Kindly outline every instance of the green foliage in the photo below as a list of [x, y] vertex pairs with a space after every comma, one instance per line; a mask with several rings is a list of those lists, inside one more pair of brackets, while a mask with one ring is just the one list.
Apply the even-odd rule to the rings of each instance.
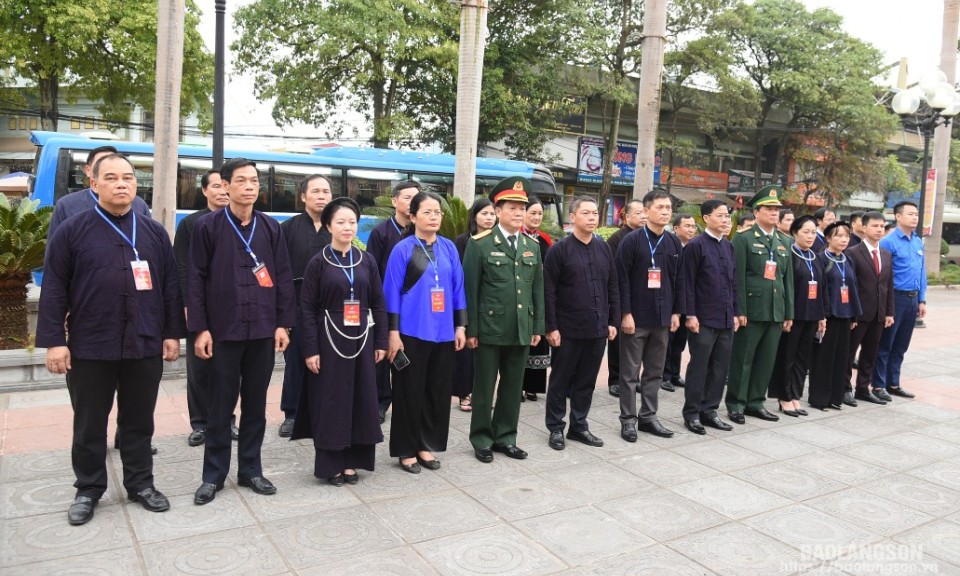
[[469, 227], [469, 209], [465, 204], [461, 198], [453, 196], [448, 198], [442, 198], [441, 206], [443, 213], [443, 218], [439, 232], [439, 234], [451, 240], [468, 231]]
[[0, 279], [28, 276], [32, 270], [42, 266], [46, 243], [47, 229], [52, 213], [52, 207], [38, 208], [41, 201], [25, 198], [11, 203], [4, 194], [0, 194]]
[[[335, 114], [345, 107], [360, 113], [374, 128], [374, 146], [436, 142], [449, 152], [454, 147], [460, 11], [447, 0], [331, 0], [324, 2], [302, 2], [298, 0], [258, 0], [237, 10], [238, 40], [233, 44], [238, 70], [255, 74], [254, 93], [262, 100], [274, 99], [273, 117], [279, 125], [300, 121], [323, 127], [329, 137], [341, 137], [347, 124]], [[556, 74], [577, 48], [570, 31], [577, 26], [579, 5], [575, 0], [499, 0], [488, 14], [489, 34], [484, 58], [479, 143], [500, 142], [510, 156], [540, 161], [548, 131], [566, 110], [558, 104], [565, 94]]]
[[617, 227], [598, 227], [595, 231], [595, 233], [606, 241], [616, 232], [620, 229]]
[[[96, 103], [98, 109], [106, 120], [121, 122], [129, 121], [131, 102], [153, 112], [155, 105], [156, 48], [158, 10], [156, 0], [3, 0], [0, 5], [0, 62], [31, 83], [25, 99], [39, 109], [44, 129], [56, 129], [58, 92], [63, 87], [68, 102], [84, 97]], [[184, 54], [181, 112], [184, 116], [197, 112], [204, 124], [209, 124], [212, 110], [209, 99], [213, 88], [213, 58], [206, 50], [198, 30], [199, 10], [194, 0], [186, 0]]]
[[928, 285], [937, 285], [956, 286], [960, 285], [960, 266], [951, 263], [942, 265], [939, 273], [932, 272], [928, 273]]
[[[760, 111], [754, 133], [754, 155], [759, 160], [772, 135], [764, 129], [773, 117], [786, 118], [786, 126], [776, 138], [777, 150], [773, 172], [780, 175], [788, 153], [807, 161], [804, 175], [818, 179], [820, 189], [838, 200], [863, 187], [864, 177], [875, 171], [877, 159], [887, 138], [896, 127], [896, 119], [876, 104], [872, 79], [881, 71], [882, 55], [877, 49], [843, 32], [841, 17], [828, 9], [809, 11], [799, 0], [758, 0], [752, 3], [740, 3], [717, 18], [713, 27], [714, 34], [729, 41], [733, 58], [732, 74], [749, 81], [760, 102]], [[755, 170], [762, 169], [759, 161]]]

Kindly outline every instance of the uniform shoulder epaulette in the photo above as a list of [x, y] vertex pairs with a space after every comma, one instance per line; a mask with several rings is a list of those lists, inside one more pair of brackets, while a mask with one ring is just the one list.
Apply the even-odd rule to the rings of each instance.
[[483, 238], [487, 236], [493, 232], [492, 228], [484, 231], [474, 235], [471, 238], [474, 240], [478, 240]]

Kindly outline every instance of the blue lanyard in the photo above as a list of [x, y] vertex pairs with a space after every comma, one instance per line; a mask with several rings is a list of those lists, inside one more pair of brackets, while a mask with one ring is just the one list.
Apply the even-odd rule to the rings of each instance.
[[255, 213], [253, 216], [253, 221], [249, 240], [245, 239], [232, 219], [226, 212], [229, 208], [223, 210], [224, 216], [233, 228], [245, 247], [247, 252], [253, 259], [255, 266], [259, 266], [260, 264], [255, 254], [251, 248], [251, 243], [255, 233], [257, 221]]
[[795, 253], [797, 253], [805, 263], [809, 271], [810, 275], [811, 281], [816, 281], [812, 264], [813, 258], [814, 260], [816, 256], [812, 250], [806, 250], [798, 249], [795, 243], [791, 246]]
[[[435, 281], [436, 287], [440, 288], [439, 279], [439, 274], [438, 261], [430, 256], [429, 252], [427, 250], [425, 245], [419, 238], [415, 236], [418, 243], [423, 250], [429, 261], [434, 269], [435, 273]], [[435, 249], [438, 244], [435, 240]]]
[[837, 264], [837, 266], [841, 273], [841, 281], [843, 286], [847, 285], [846, 284], [845, 279], [845, 265], [846, 259], [845, 255], [841, 254], [841, 260], [837, 260], [830, 255], [826, 250], [824, 253], [828, 259], [832, 261]]
[[393, 226], [398, 234], [402, 236], [403, 233], [401, 227], [400, 227], [395, 219], [396, 218], [391, 216], [390, 221]]
[[114, 229], [132, 248], [135, 256], [136, 261], [140, 261], [138, 251], [136, 247], [137, 225], [136, 213], [131, 210], [132, 222], [132, 238], [129, 237], [103, 213], [98, 205], [94, 207], [94, 208], [104, 221]]
[[657, 242], [656, 245], [653, 245], [650, 240], [648, 230], [646, 226], [644, 226], [643, 230], [647, 240], [650, 251], [651, 259], [651, 265], [656, 269], [655, 258], [655, 254], [660, 244], [665, 236], [665, 233], [662, 233]]
[[98, 203], [99, 200], [97, 196], [93, 191], [94, 190], [90, 189], [88, 191], [91, 197], [95, 203]]
[[350, 259], [349, 260], [350, 264], [349, 268], [341, 262], [335, 251], [333, 250], [332, 245], [327, 245], [331, 254], [345, 275], [350, 285], [350, 299], [354, 301], [354, 272], [353, 248], [351, 247], [349, 251], [350, 255]]

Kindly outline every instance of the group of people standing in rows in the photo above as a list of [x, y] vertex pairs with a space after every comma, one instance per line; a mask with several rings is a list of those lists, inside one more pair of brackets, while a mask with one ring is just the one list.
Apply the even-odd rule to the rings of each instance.
[[[689, 431], [703, 435], [705, 426], [731, 430], [717, 413], [725, 387], [728, 418], [743, 425], [745, 415], [777, 420], [763, 405], [769, 390], [784, 414], [798, 417], [805, 374], [812, 366], [809, 405], [823, 409], [843, 403], [854, 349], [861, 347], [856, 398], [879, 402], [908, 393], [899, 387], [899, 369], [915, 318], [924, 313], [925, 283], [914, 205], [897, 205], [898, 230], [880, 241], [873, 213], [862, 216], [867, 257], [849, 250], [850, 224], [837, 221], [822, 230], [824, 249], [817, 253], [813, 217], [796, 218], [789, 237], [776, 229], [781, 217], [778, 187], [765, 187], [750, 201], [757, 223], [728, 241], [732, 223], [725, 203], [709, 199], [702, 207], [705, 232], [697, 237], [693, 218], [673, 215], [672, 197], [658, 189], [624, 207], [624, 228], [605, 243], [595, 232], [601, 218], [595, 199], [577, 196], [568, 206], [572, 234], [555, 242], [538, 230], [544, 211], [524, 177], [506, 178], [471, 207], [469, 233], [452, 240], [439, 236], [443, 199], [410, 180], [395, 185], [392, 197], [396, 213], [371, 232], [366, 251], [354, 245], [361, 211], [353, 199], [333, 196], [332, 183], [321, 174], [306, 176], [297, 190], [305, 211], [281, 224], [253, 208], [261, 188], [255, 163], [235, 157], [201, 180], [208, 207], [181, 222], [174, 241], [139, 208], [134, 169], [125, 157], [108, 148], [92, 151], [85, 167], [92, 186], [59, 201], [50, 233], [36, 344], [47, 348], [47, 369], [66, 375], [74, 413], [73, 463], [78, 493], [67, 515], [71, 525], [87, 523], [106, 488], [106, 420], [117, 398], [117, 436], [128, 497], [154, 513], [169, 509], [169, 501], [153, 485], [151, 446], [153, 419], [163, 361], [177, 360], [180, 338], [187, 337], [188, 400], [192, 429], [187, 442], [206, 447], [196, 505], [213, 502], [230, 471], [231, 438], [238, 440], [237, 484], [268, 496], [277, 489], [263, 474], [260, 454], [266, 426], [266, 396], [277, 351], [285, 354], [280, 436], [314, 440], [314, 476], [336, 486], [358, 483], [360, 469], [372, 471], [386, 413], [392, 403], [389, 452], [403, 470], [415, 474], [442, 467], [436, 455], [447, 447], [452, 395], [471, 417], [469, 438], [478, 461], [491, 462], [496, 452], [519, 460], [528, 456], [516, 443], [521, 401], [546, 393], [545, 423], [549, 446], [562, 451], [566, 439], [601, 447], [587, 420], [605, 348], [620, 404], [621, 437], [635, 443], [638, 431], [665, 437], [674, 435], [658, 420], [658, 391], [685, 387], [684, 422]], [[679, 375], [682, 340], [674, 335], [683, 324], [691, 353], [685, 379]], [[239, 398], [239, 427], [232, 423]]]

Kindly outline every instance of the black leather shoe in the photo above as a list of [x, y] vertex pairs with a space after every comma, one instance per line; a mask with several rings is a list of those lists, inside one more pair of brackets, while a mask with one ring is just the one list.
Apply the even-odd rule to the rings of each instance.
[[351, 485], [356, 485], [359, 481], [359, 476], [357, 471], [352, 474], [342, 474], [341, 476], [346, 484]]
[[671, 378], [671, 383], [676, 387], [681, 387], [679, 388], [685, 387], [685, 381], [682, 377], [678, 376], [676, 376]]
[[593, 447], [603, 447], [603, 441], [588, 430], [580, 431], [576, 431], [570, 430], [567, 435], [567, 439], [574, 440]]
[[858, 404], [854, 396], [853, 392], [848, 390], [848, 391], [844, 393], [843, 401], [842, 402], [846, 405], [852, 407], [857, 407]]
[[344, 476], [342, 473], [328, 478], [327, 481], [330, 484], [337, 487], [343, 486], [345, 482]]
[[621, 426], [621, 437], [625, 440], [632, 443], [637, 441], [638, 437], [636, 429], [634, 423], [623, 423]]
[[211, 483], [203, 482], [196, 492], [194, 496], [194, 503], [197, 505], [204, 505], [213, 501], [216, 496], [216, 492], [222, 489], [223, 485], [218, 485]]
[[837, 410], [842, 410], [842, 404], [838, 403], [832, 403], [828, 406], [832, 409]]
[[279, 428], [278, 436], [288, 438], [292, 436], [294, 424], [294, 420], [287, 417], [282, 423]]
[[491, 448], [475, 448], [475, 455], [476, 459], [483, 463], [489, 463], [493, 461], [493, 454]]
[[404, 464], [402, 460], [398, 462], [402, 470], [412, 474], [421, 474], [421, 467], [419, 463], [415, 461], [411, 464]]
[[909, 392], [905, 390], [898, 386], [896, 387], [890, 386], [887, 390], [890, 395], [903, 397], [906, 398], [915, 398], [915, 394]]
[[235, 441], [239, 440], [239, 435], [240, 433], [236, 423], [236, 417], [234, 414], [231, 418], [231, 422], [230, 426], [231, 430], [231, 440]]
[[94, 515], [94, 509], [97, 505], [99, 500], [88, 496], [76, 496], [68, 511], [68, 521], [70, 525], [81, 525], [90, 521]]
[[379, 412], [379, 421], [381, 424], [385, 422], [386, 416], [386, 409], [380, 407]]
[[887, 403], [892, 402], [892, 398], [890, 394], [885, 389], [879, 388], [874, 388], [873, 393], [877, 398]]
[[684, 424], [687, 429], [692, 432], [699, 435], [705, 435], [706, 431], [704, 427], [698, 419], [691, 420], [685, 420]]
[[737, 424], [744, 425], [745, 421], [744, 412], [728, 412], [728, 415], [731, 421]]
[[638, 424], [638, 431], [649, 433], [662, 438], [671, 438], [675, 433], [664, 427], [658, 420], [655, 420], [650, 422]]
[[803, 409], [798, 408], [794, 411], [800, 416], [807, 416], [809, 415], [807, 411]]
[[492, 449], [493, 451], [502, 453], [511, 458], [516, 459], [527, 459], [528, 453], [514, 445], [499, 445], [493, 444]]
[[779, 412], [792, 417], [799, 417], [800, 415], [797, 411], [791, 408], [792, 409], [784, 409], [781, 404], [778, 408]]
[[151, 446], [151, 454], [154, 455], [158, 454], [158, 450], [157, 447], [153, 446]]
[[620, 385], [618, 384], [610, 384], [608, 387], [608, 392], [611, 396], [618, 397], [619, 397], [620, 393]]
[[432, 471], [440, 470], [441, 464], [439, 460], [435, 459], [430, 460], [426, 460], [417, 455], [417, 461], [422, 467]]
[[524, 393], [524, 397], [525, 399], [530, 401], [534, 401], [534, 402], [538, 400], [538, 395], [535, 393], [526, 392], [528, 393]]
[[170, 509], [170, 504], [167, 498], [160, 492], [153, 487], [149, 487], [140, 491], [135, 494], [128, 494], [128, 500], [138, 502], [146, 509], [151, 512], [162, 512]]
[[238, 476], [238, 485], [242, 487], [249, 487], [256, 493], [263, 495], [272, 495], [276, 493], [277, 489], [269, 480], [262, 476], [253, 477], [248, 479], [243, 477]]
[[565, 442], [562, 430], [558, 430], [554, 431], [551, 431], [549, 436], [548, 445], [551, 448], [555, 450], [563, 450], [565, 447]]
[[711, 416], [701, 416], [701, 424], [723, 431], [730, 431], [734, 428], [729, 423], [724, 422], [715, 414]]
[[676, 390], [675, 386], [669, 381], [664, 379], [661, 383], [660, 388], [665, 391], [671, 392], [675, 392]]
[[202, 429], [194, 429], [188, 437], [188, 446], [195, 447], [204, 444], [205, 440], [205, 431]]
[[744, 410], [744, 414], [750, 416], [758, 418], [767, 421], [778, 421], [779, 417], [776, 415], [769, 412], [765, 407], [763, 407], [756, 409], [748, 408]]
[[875, 394], [868, 390], [862, 390], [858, 389], [855, 393], [855, 399], [875, 404], [884, 405], [888, 402], [877, 397]]

